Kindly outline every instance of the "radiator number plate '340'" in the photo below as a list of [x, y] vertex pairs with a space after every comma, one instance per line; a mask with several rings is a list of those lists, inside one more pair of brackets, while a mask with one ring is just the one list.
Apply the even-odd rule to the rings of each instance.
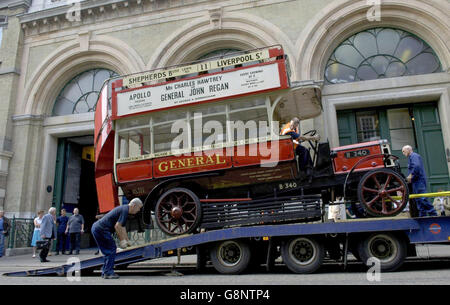
[[362, 149], [358, 150], [347, 152], [343, 155], [345, 155], [345, 158], [349, 159], [353, 158], [364, 157], [370, 155], [370, 151], [367, 149]]

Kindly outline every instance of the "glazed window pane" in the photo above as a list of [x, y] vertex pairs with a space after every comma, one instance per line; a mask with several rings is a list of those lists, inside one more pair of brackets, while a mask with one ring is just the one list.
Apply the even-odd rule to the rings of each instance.
[[333, 84], [378, 79], [441, 72], [442, 67], [436, 54], [426, 42], [410, 33], [402, 30], [389, 28], [373, 28], [356, 34], [343, 41], [334, 51], [328, 61], [324, 73], [324, 77], [327, 84]]

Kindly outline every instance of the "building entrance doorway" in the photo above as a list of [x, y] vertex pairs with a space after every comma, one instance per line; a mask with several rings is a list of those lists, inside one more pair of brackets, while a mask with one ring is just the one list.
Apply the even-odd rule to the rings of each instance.
[[97, 195], [94, 172], [94, 161], [93, 136], [83, 136], [79, 137], [62, 138], [58, 139], [58, 149], [57, 153], [53, 197], [52, 203], [57, 209], [58, 217], [62, 208], [66, 209], [68, 216], [72, 215], [74, 209], [78, 208], [85, 221], [85, 232], [81, 238], [81, 248], [95, 247], [95, 242], [90, 233], [90, 229], [96, 220], [95, 217], [98, 213], [98, 206]]
[[428, 177], [428, 187], [429, 191], [447, 190], [450, 186], [450, 182], [439, 114], [437, 104], [433, 102], [427, 103], [411, 104], [372, 108], [346, 110], [337, 112], [340, 145], [345, 145], [381, 139], [387, 139], [391, 146], [392, 153], [400, 158], [400, 163], [403, 175], [407, 176], [407, 160], [402, 154], [401, 150], [404, 145], [411, 145], [414, 151], [419, 153], [423, 157], [425, 169]]

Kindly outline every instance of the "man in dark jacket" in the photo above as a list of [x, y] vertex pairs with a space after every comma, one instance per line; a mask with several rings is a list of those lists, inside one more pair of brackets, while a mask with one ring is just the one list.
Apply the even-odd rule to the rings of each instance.
[[[423, 162], [421, 156], [413, 151], [412, 147], [409, 145], [407, 145], [402, 148], [402, 152], [404, 156], [408, 158], [408, 172], [407, 181], [411, 183], [414, 194], [422, 194], [427, 192], [427, 180]], [[437, 216], [437, 212], [427, 198], [424, 197], [415, 199], [419, 213], [419, 217], [432, 216]]]
[[0, 256], [1, 258], [4, 254], [5, 237], [7, 237], [9, 233], [10, 226], [10, 222], [8, 218], [4, 216], [4, 212], [1, 210], [0, 211]]
[[116, 279], [120, 277], [114, 273], [114, 267], [116, 251], [117, 251], [116, 244], [112, 236], [112, 233], [116, 232], [120, 242], [120, 248], [125, 248], [131, 245], [126, 232], [126, 223], [129, 215], [137, 214], [143, 206], [142, 202], [139, 198], [135, 198], [127, 205], [122, 205], [115, 208], [93, 224], [91, 231], [98, 247], [104, 256], [104, 264], [102, 270], [102, 277], [105, 279]]

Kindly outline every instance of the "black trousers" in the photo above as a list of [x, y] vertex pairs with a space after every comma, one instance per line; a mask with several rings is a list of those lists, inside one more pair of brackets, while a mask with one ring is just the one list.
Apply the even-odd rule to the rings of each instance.
[[58, 232], [57, 235], [57, 249], [58, 253], [60, 251], [65, 252], [66, 249], [67, 239], [68, 236], [64, 233], [66, 232]]
[[41, 261], [45, 261], [49, 252], [50, 248], [51, 240], [51, 238], [46, 238], [42, 239], [48, 241], [46, 245], [40, 252], [39, 256]]
[[304, 171], [305, 170], [309, 167], [312, 167], [313, 163], [310, 155], [309, 150], [301, 145], [298, 145], [296, 148], [296, 153], [299, 157], [299, 166], [300, 170]]

